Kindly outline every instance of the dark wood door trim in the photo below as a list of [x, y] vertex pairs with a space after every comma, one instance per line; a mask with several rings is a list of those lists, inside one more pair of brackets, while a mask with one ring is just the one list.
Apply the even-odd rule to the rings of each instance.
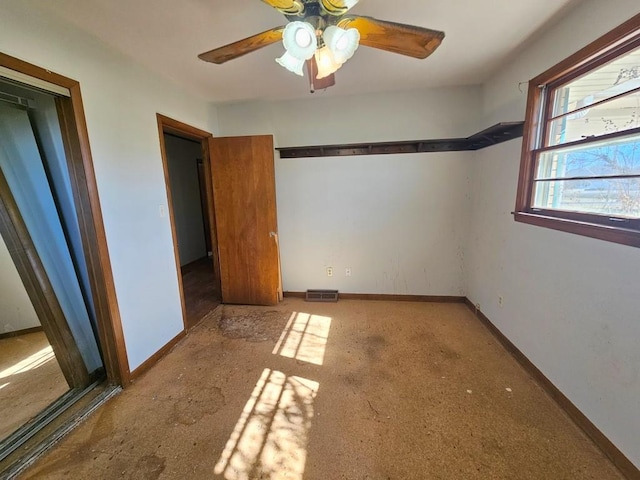
[[92, 159], [79, 83], [70, 88], [71, 99], [61, 98], [57, 100], [58, 111], [65, 149], [83, 244], [98, 323], [101, 350], [108, 380], [113, 383], [125, 386], [130, 382], [130, 370], [113, 277]]
[[158, 123], [162, 125], [163, 131], [165, 133], [171, 134], [198, 142], [201, 142], [213, 136], [210, 132], [205, 131], [179, 121], [158, 113], [157, 115]]
[[180, 297], [182, 316], [183, 328], [182, 332], [187, 331], [187, 317], [186, 306], [179, 254], [177, 233], [174, 209], [173, 208], [173, 198], [170, 185], [169, 169], [164, 135], [165, 132], [163, 120], [158, 113], [157, 117], [159, 136], [161, 154], [167, 199], [167, 206], [169, 215], [175, 263]]
[[98, 336], [107, 378], [110, 383], [125, 386], [130, 383], [130, 374], [128, 360], [109, 255], [89, 141], [87, 128], [79, 82], [7, 55], [0, 53], [0, 65], [18, 72], [70, 89], [70, 97], [60, 97], [56, 100], [75, 203], [95, 308], [98, 325]]
[[71, 388], [84, 388], [90, 383], [89, 374], [53, 288], [36, 249], [3, 173], [0, 168], [0, 234], [5, 243], [32, 304], [67, 382]]
[[217, 242], [217, 233], [215, 227], [215, 221], [213, 191], [210, 180], [210, 151], [209, 142], [213, 137], [211, 133], [205, 131], [157, 113], [157, 119], [161, 153], [168, 205], [177, 275], [179, 287], [183, 320], [183, 332], [188, 329], [186, 308], [178, 247], [175, 216], [169, 178], [169, 173], [164, 134], [169, 134], [201, 143], [205, 178], [205, 187], [207, 195], [206, 201], [207, 207], [203, 214], [208, 216], [210, 227], [211, 247], [213, 254], [214, 271], [215, 281], [220, 292], [220, 275]]
[[206, 171], [203, 159], [197, 159], [197, 172], [202, 216], [205, 232], [205, 245], [207, 252], [212, 252], [211, 232], [210, 217], [208, 213], [208, 199], [206, 175]]
[[203, 143], [203, 163], [205, 180], [205, 184], [208, 221], [209, 219], [211, 246], [213, 258], [215, 280], [217, 292], [222, 292], [220, 263], [218, 243], [218, 234], [216, 221], [215, 206], [213, 188], [211, 164], [212, 163], [211, 156], [212, 149], [210, 144], [213, 140], [213, 136], [209, 136]]

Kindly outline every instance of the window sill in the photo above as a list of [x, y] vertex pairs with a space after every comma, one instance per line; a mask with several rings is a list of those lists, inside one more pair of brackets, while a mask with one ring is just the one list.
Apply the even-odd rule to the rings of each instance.
[[514, 212], [514, 217], [515, 221], [547, 228], [611, 242], [636, 247], [640, 247], [640, 231], [614, 227], [585, 222], [554, 217], [537, 213], [523, 212]]

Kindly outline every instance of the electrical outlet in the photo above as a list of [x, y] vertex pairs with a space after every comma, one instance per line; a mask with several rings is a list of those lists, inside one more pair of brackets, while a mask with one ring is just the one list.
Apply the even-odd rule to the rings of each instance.
[[350, 266], [349, 268], [348, 266], [345, 270], [345, 276], [350, 277], [352, 273]]
[[498, 296], [498, 304], [500, 308], [504, 307], [504, 300], [503, 296], [499, 295], [501, 296]]
[[328, 277], [332, 277], [333, 275], [333, 268], [331, 267], [327, 267], [326, 269], [327, 275]]

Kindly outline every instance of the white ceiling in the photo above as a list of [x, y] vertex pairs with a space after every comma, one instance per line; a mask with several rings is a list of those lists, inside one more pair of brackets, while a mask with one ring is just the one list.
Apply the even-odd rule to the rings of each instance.
[[[207, 63], [198, 59], [197, 54], [286, 23], [286, 18], [259, 0], [33, 0], [38, 8], [65, 19], [150, 69], [197, 94], [216, 103], [254, 99], [275, 99], [296, 98], [308, 95], [308, 81], [281, 68], [274, 60], [283, 53], [283, 46], [278, 43], [222, 65]], [[447, 36], [438, 50], [424, 61], [365, 47], [361, 47], [336, 75], [336, 85], [326, 91], [323, 95], [344, 95], [356, 93], [408, 90], [435, 86], [479, 84], [533, 35], [562, 12], [581, 0], [361, 0], [351, 13], [404, 23], [408, 23], [444, 31]]]

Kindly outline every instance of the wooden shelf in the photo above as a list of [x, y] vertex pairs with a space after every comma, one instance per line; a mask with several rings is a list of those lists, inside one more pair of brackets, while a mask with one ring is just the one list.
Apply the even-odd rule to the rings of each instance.
[[523, 128], [524, 122], [504, 122], [495, 125], [471, 136], [466, 138], [439, 139], [423, 140], [332, 145], [287, 147], [276, 148], [280, 153], [280, 158], [305, 158], [316, 157], [393, 154], [462, 151], [473, 151], [523, 136]]

